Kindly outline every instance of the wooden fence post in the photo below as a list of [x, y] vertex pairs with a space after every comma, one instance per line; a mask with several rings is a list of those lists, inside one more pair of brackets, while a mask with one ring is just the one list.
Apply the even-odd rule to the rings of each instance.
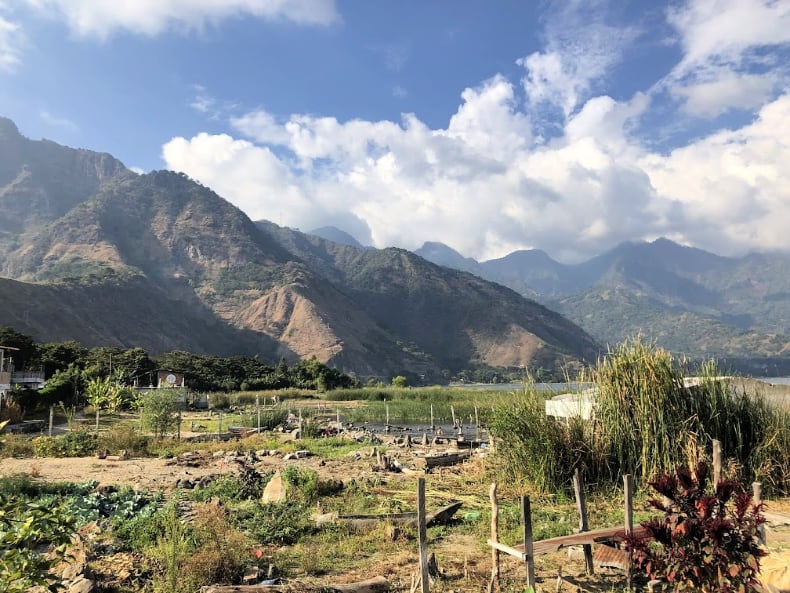
[[712, 452], [713, 458], [713, 485], [714, 491], [722, 479], [722, 459], [721, 444], [719, 440], [715, 439], [713, 441], [713, 448]]
[[[633, 531], [633, 490], [634, 484], [632, 475], [627, 474], [623, 476], [624, 484], [624, 524], [626, 537], [632, 536]], [[632, 552], [629, 545], [628, 556], [626, 564], [626, 574], [627, 586], [630, 591], [632, 584], [632, 579], [631, 560]]]
[[[492, 509], [491, 520], [491, 540], [495, 542], [499, 542], [498, 533], [498, 516], [499, 510], [497, 496], [497, 483], [492, 483], [490, 489], [490, 497]], [[499, 551], [496, 547], [492, 547], [492, 570], [491, 577], [488, 588], [488, 593], [493, 593], [495, 589], [499, 587], [500, 563]]]
[[[581, 475], [578, 468], [574, 471], [573, 482], [573, 486], [575, 494], [577, 508], [579, 515], [579, 532], [585, 532], [589, 531], [585, 496], [581, 479]], [[590, 575], [594, 574], [594, 568], [592, 552], [592, 548], [590, 544], [584, 544], [583, 548], [585, 563], [586, 574]]]
[[418, 528], [420, 563], [421, 585], [422, 593], [429, 593], [429, 582], [428, 563], [425, 500], [425, 478], [421, 477], [418, 480], [418, 518], [417, 516]]
[[[753, 504], [758, 506], [762, 504], [762, 482], [753, 482], [752, 485], [753, 494], [752, 501]], [[766, 542], [766, 536], [764, 523], [758, 526], [758, 539], [759, 543], [764, 545]]]
[[531, 509], [529, 496], [525, 495], [521, 497], [521, 506], [524, 535], [524, 559], [526, 571], [527, 582], [527, 586], [534, 589], [535, 585], [535, 566], [533, 550], [533, 538], [531, 516]]

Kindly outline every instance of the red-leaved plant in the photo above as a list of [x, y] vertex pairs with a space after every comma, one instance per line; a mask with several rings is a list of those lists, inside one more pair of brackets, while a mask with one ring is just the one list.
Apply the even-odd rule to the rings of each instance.
[[649, 485], [665, 500], [651, 499], [649, 504], [664, 514], [642, 523], [645, 531], [629, 539], [634, 569], [643, 569], [649, 578], [666, 581], [674, 591], [731, 592], [745, 593], [756, 591], [761, 558], [766, 553], [759, 547], [758, 530], [765, 520], [762, 514], [762, 504], [753, 505], [750, 494], [733, 481], [720, 481], [711, 492], [707, 492], [708, 466], [701, 461], [692, 473], [687, 469], [678, 469], [675, 474], [665, 474]]

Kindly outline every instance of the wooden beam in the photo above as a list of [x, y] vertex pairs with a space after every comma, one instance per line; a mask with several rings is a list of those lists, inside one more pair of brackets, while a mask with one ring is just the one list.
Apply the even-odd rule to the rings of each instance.
[[712, 453], [713, 459], [713, 488], [715, 489], [722, 479], [722, 459], [721, 442], [715, 438], [713, 441]]
[[390, 588], [389, 583], [385, 577], [379, 576], [367, 580], [344, 584], [316, 585], [310, 585], [302, 583], [293, 583], [286, 585], [214, 585], [201, 587], [201, 593], [271, 593], [300, 591], [305, 593], [313, 591], [318, 592], [332, 591], [339, 593], [387, 593]]
[[526, 556], [524, 552], [516, 548], [489, 539], [487, 542], [488, 545], [497, 550], [517, 558], [521, 560], [524, 560]]
[[[498, 542], [498, 519], [499, 509], [497, 497], [497, 485], [494, 481], [491, 485], [489, 494], [492, 508], [491, 519], [491, 539], [487, 541]], [[500, 564], [499, 550], [494, 546], [492, 546], [492, 570], [491, 577], [488, 588], [488, 593], [493, 593], [495, 589], [499, 586]]]

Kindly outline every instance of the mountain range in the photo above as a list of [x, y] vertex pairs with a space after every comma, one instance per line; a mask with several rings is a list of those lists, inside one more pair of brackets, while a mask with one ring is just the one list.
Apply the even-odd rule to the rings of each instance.
[[184, 175], [164, 170], [138, 175], [110, 155], [24, 138], [10, 119], [0, 118], [0, 322], [41, 341], [77, 340], [87, 346], [142, 347], [150, 351], [187, 350], [197, 353], [257, 355], [269, 360], [313, 357], [357, 376], [387, 378], [399, 373], [428, 382], [437, 381], [469, 368], [492, 367], [557, 369], [595, 360], [601, 348], [585, 331], [558, 313], [506, 287], [475, 275], [432, 263], [414, 253], [400, 249], [372, 249], [356, 244], [352, 237], [326, 228], [310, 235], [265, 221], [255, 221], [212, 191]]
[[442, 243], [427, 243], [415, 253], [435, 263], [468, 272], [509, 287], [526, 297], [535, 299], [580, 325], [602, 344], [614, 344], [638, 335], [675, 353], [697, 359], [713, 357], [724, 361], [735, 369], [753, 373], [790, 372], [790, 255], [781, 253], [765, 254], [755, 253], [740, 257], [724, 257], [661, 238], [654, 241], [624, 243], [605, 253], [574, 265], [561, 264], [539, 249], [516, 251], [502, 258], [480, 262], [465, 257]]

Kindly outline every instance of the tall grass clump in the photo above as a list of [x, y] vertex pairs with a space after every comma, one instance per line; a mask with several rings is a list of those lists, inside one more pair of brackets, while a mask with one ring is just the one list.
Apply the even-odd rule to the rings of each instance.
[[751, 477], [755, 477], [753, 452], [759, 448], [774, 420], [774, 413], [759, 395], [736, 389], [728, 378], [722, 377], [715, 362], [704, 363], [698, 370], [696, 377], [685, 378], [686, 361], [677, 361], [668, 351], [653, 347], [636, 338], [613, 349], [593, 370], [593, 380], [596, 387], [595, 421], [592, 428], [595, 444], [610, 460], [610, 467], [617, 472], [610, 479], [626, 473], [641, 477], [643, 484], [657, 476], [689, 463], [690, 448], [710, 448], [713, 438], [721, 441], [723, 457], [736, 461]]
[[491, 425], [491, 432], [497, 439], [498, 458], [511, 478], [526, 480], [541, 491], [567, 487], [575, 468], [582, 470], [587, 483], [599, 488], [618, 484], [622, 475], [629, 473], [645, 484], [659, 476], [709, 457], [713, 439], [720, 440], [724, 458], [740, 480], [761, 480], [770, 492], [787, 493], [790, 489], [790, 413], [768, 405], [761, 395], [736, 386], [730, 378], [723, 377], [714, 361], [703, 364], [692, 378], [686, 376], [687, 364], [666, 351], [644, 343], [638, 338], [614, 347], [588, 374], [593, 386], [590, 393], [594, 399], [592, 419], [573, 418], [560, 420], [545, 416], [544, 403], [540, 395], [528, 390], [508, 405], [498, 407]]
[[618, 345], [603, 358], [592, 372], [592, 379], [595, 386], [595, 424], [588, 429], [596, 447], [607, 456], [612, 474], [605, 477], [613, 482], [618, 474], [631, 473], [645, 481], [662, 468], [672, 468], [685, 457], [686, 443], [680, 436], [687, 433], [691, 420], [687, 413], [688, 405], [682, 370], [676, 367], [671, 354], [664, 350], [651, 348], [638, 340]]
[[523, 391], [514, 394], [508, 403], [496, 408], [488, 429], [495, 439], [495, 464], [502, 478], [510, 482], [523, 482], [541, 491], [552, 491], [565, 490], [570, 487], [573, 474], [576, 468], [590, 468], [598, 465], [585, 434], [583, 421], [579, 418], [571, 419], [568, 423], [553, 417], [547, 417], [545, 411], [545, 398], [531, 385], [527, 384]]

